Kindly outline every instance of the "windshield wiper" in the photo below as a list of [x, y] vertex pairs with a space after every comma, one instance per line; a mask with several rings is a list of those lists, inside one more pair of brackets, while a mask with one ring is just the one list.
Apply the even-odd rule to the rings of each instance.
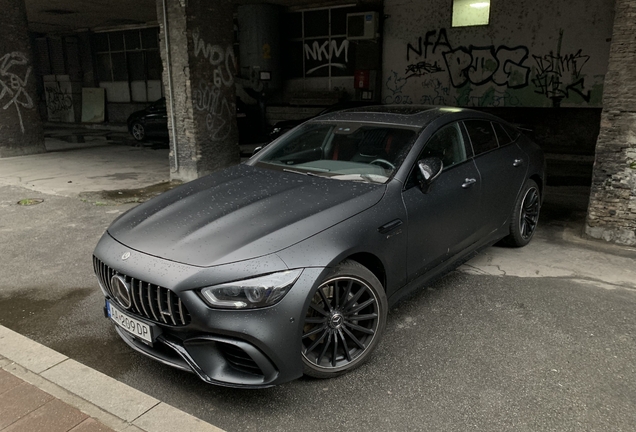
[[304, 172], [286, 168], [284, 168], [283, 171], [286, 172], [303, 175], [308, 176], [321, 177], [320, 175], [310, 172]]

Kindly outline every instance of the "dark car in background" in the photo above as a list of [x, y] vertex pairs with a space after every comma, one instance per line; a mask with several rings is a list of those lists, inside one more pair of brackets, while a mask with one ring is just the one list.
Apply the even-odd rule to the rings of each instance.
[[131, 348], [162, 363], [197, 374], [205, 382], [225, 386], [255, 388], [276, 385], [306, 375], [321, 378], [335, 377], [365, 363], [381, 339], [390, 305], [474, 256], [479, 250], [502, 240], [517, 248], [529, 244], [535, 232], [543, 195], [545, 166], [542, 151], [514, 127], [496, 117], [467, 109], [418, 106], [407, 107], [378, 106], [333, 113], [308, 121], [270, 144], [246, 162], [182, 185], [125, 213], [112, 223], [94, 250], [94, 269], [105, 298], [105, 313], [113, 322], [117, 333]]
[[[127, 122], [128, 130], [135, 140], [140, 141], [145, 141], [149, 139], [161, 139], [166, 140], [169, 138], [167, 110], [165, 98], [161, 98], [142, 110], [133, 113], [128, 117]], [[236, 115], [239, 134], [239, 143], [247, 143], [262, 142], [259, 132], [260, 129], [258, 115], [243, 102], [238, 97], [236, 100]]]

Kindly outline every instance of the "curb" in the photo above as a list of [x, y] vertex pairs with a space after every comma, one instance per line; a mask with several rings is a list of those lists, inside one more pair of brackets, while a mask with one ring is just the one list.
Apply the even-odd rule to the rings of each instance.
[[181, 432], [223, 432], [223, 430], [182, 411], [84, 365], [5, 327], [0, 325], [0, 368], [74, 407], [116, 431], [137, 432], [165, 432], [177, 430]]

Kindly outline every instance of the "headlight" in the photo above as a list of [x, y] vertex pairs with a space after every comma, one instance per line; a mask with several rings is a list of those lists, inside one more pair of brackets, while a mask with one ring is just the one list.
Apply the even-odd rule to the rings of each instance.
[[302, 270], [292, 270], [267, 275], [255, 278], [228, 283], [205, 288], [200, 291], [205, 301], [212, 307], [230, 309], [258, 308], [275, 304], [283, 298], [296, 281], [302, 272]]

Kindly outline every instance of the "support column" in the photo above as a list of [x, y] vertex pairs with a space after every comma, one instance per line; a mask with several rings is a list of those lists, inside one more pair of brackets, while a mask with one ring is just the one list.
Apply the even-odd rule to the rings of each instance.
[[587, 219], [586, 233], [595, 238], [626, 245], [636, 245], [636, 74], [636, 37], [636, 0], [617, 0], [613, 33], [608, 69], [604, 85], [603, 108], [600, 133], [597, 144], [592, 186]]
[[[234, 79], [237, 68], [233, 47], [233, 2], [229, 0], [157, 0], [158, 18], [160, 25], [160, 44], [164, 69], [163, 78], [168, 111], [168, 123], [170, 131], [170, 144], [171, 180], [189, 181], [223, 168], [236, 164], [240, 161], [236, 115], [236, 105]], [[167, 17], [167, 45], [164, 24], [164, 9]]]
[[29, 38], [24, 0], [0, 0], [0, 9], [2, 13], [0, 20], [0, 157], [21, 156], [45, 151], [42, 125], [37, 108], [37, 99], [32, 49]]

